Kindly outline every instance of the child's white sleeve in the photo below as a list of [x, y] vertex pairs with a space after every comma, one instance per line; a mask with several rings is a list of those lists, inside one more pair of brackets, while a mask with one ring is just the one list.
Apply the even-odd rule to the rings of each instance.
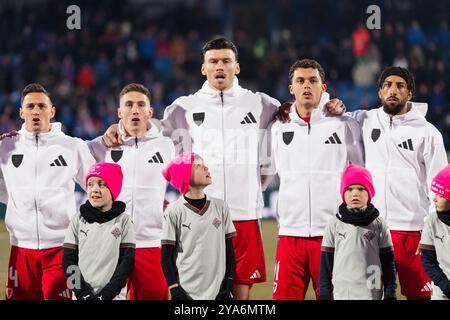
[[161, 244], [164, 245], [175, 245], [177, 241], [176, 235], [177, 225], [176, 213], [173, 209], [173, 206], [169, 205], [169, 207], [164, 211], [163, 216], [162, 234], [161, 239]]
[[225, 237], [228, 238], [232, 237], [236, 235], [236, 231], [233, 223], [232, 223], [229, 211], [228, 205], [224, 202], [223, 210], [224, 218]]
[[122, 237], [121, 241], [120, 248], [135, 248], [135, 230], [133, 221], [130, 216], [129, 216], [125, 214], [122, 226]]
[[381, 228], [379, 242], [379, 248], [382, 249], [386, 249], [382, 251], [393, 251], [393, 245], [391, 236], [390, 231], [384, 219], [380, 221], [381, 225]]
[[421, 239], [419, 245], [420, 249], [425, 249], [434, 250], [434, 237], [432, 225], [432, 221], [434, 221], [434, 220], [431, 215], [425, 221], [424, 227], [421, 234]]
[[74, 249], [78, 249], [78, 240], [79, 220], [79, 214], [75, 214], [72, 218], [68, 228], [66, 232], [66, 234], [63, 246], [67, 248]]
[[322, 251], [329, 252], [334, 252], [335, 246], [335, 236], [334, 238], [335, 230], [335, 226], [336, 226], [334, 217], [332, 218], [327, 225], [326, 229], [325, 230], [322, 242]]

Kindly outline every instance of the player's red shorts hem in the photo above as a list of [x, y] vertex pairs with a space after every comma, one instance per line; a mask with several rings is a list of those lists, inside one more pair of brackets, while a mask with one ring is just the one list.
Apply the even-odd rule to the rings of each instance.
[[421, 237], [420, 231], [400, 231], [390, 230], [394, 248], [394, 254], [397, 271], [401, 289], [401, 294], [409, 298], [422, 298], [431, 297], [432, 293], [431, 284], [431, 279], [426, 274], [423, 268], [420, 255], [416, 253]]
[[304, 237], [284, 236], [280, 235], [278, 243], [274, 271], [274, 276], [273, 293], [272, 298], [275, 300], [304, 300], [308, 289], [311, 278], [316, 297], [318, 296], [318, 279], [320, 264], [322, 237]]
[[161, 248], [156, 247], [154, 248], [137, 248], [135, 251], [135, 263], [133, 271], [129, 278], [128, 277], [127, 286], [130, 300], [169, 300], [169, 292], [165, 276], [162, 269], [161, 258]]
[[62, 268], [62, 256], [63, 248], [59, 247], [39, 250], [23, 248], [15, 246], [11, 246], [10, 258], [9, 260], [7, 286], [5, 292], [5, 296], [6, 300], [72, 300], [72, 293], [67, 287], [67, 281]]
[[233, 243], [236, 263], [235, 272], [235, 278], [234, 283], [236, 284], [249, 285], [266, 281], [266, 274], [265, 259], [260, 229], [258, 220], [249, 220], [247, 221], [233, 221], [236, 231], [236, 235], [233, 239]]

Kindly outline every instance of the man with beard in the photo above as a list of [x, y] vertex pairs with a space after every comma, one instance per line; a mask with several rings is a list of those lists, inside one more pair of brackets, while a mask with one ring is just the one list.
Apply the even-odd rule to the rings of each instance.
[[[380, 214], [387, 222], [393, 240], [395, 260], [401, 288], [401, 293], [409, 299], [429, 299], [432, 293], [431, 281], [424, 271], [417, 250], [426, 215], [434, 210], [433, 195], [429, 189], [433, 178], [448, 162], [441, 133], [425, 119], [427, 104], [410, 102], [414, 95], [415, 85], [412, 74], [405, 68], [391, 66], [383, 70], [378, 80], [378, 93], [382, 106], [372, 110], [359, 110], [346, 114], [356, 119], [362, 128], [365, 152], [366, 168], [373, 174], [375, 190], [380, 190], [373, 200], [374, 205], [379, 208]], [[343, 114], [345, 107], [338, 106], [328, 111], [337, 114]], [[286, 110], [279, 110], [276, 118], [286, 120]]]

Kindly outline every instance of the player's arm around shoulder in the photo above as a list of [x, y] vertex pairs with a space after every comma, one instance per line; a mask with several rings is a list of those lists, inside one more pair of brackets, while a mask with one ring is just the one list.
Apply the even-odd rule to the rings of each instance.
[[349, 155], [349, 160], [353, 163], [363, 166], [365, 165], [365, 154], [363, 137], [362, 128], [357, 121], [353, 118], [347, 116], [343, 116], [343, 120], [345, 121], [347, 129], [346, 139], [346, 143], [348, 147]]
[[105, 145], [101, 136], [98, 137], [92, 140], [86, 141], [86, 143], [92, 156], [93, 156], [96, 161], [102, 161], [106, 153], [110, 148]]
[[74, 138], [74, 147], [76, 150], [76, 168], [75, 166], [76, 173], [75, 180], [80, 186], [85, 191], [85, 178], [90, 168], [96, 161], [92, 155], [90, 150], [87, 144], [84, 140], [78, 138]]

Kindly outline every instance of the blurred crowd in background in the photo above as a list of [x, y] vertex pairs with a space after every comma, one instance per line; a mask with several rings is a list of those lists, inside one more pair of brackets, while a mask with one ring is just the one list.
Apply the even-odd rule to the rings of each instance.
[[[164, 108], [179, 96], [193, 93], [200, 88], [204, 80], [200, 73], [202, 45], [215, 35], [223, 35], [234, 41], [238, 48], [241, 67], [240, 84], [252, 90], [265, 92], [283, 102], [292, 98], [287, 91], [289, 66], [297, 59], [308, 57], [318, 60], [326, 71], [328, 89], [332, 97], [340, 97], [350, 110], [378, 107], [376, 80], [382, 68], [388, 65], [399, 65], [410, 69], [416, 77], [416, 101], [427, 102], [429, 107], [427, 117], [442, 133], [446, 147], [450, 149], [450, 114], [447, 109], [450, 99], [450, 1], [410, 0], [412, 1], [288, 0], [269, 1], [197, 0], [146, 0], [100, 1], [1, 0], [0, 12], [0, 133], [19, 128], [22, 122], [18, 115], [21, 91], [29, 82], [39, 82], [48, 89], [57, 108], [56, 120], [62, 122], [66, 133], [85, 139], [91, 139], [101, 134], [112, 123], [117, 121], [118, 94], [123, 86], [130, 82], [141, 82], [150, 89], [156, 118], [162, 118]], [[75, 3], [81, 8], [81, 30], [68, 30], [66, 7]], [[381, 30], [367, 30], [367, 6], [377, 4], [381, 10]]]

